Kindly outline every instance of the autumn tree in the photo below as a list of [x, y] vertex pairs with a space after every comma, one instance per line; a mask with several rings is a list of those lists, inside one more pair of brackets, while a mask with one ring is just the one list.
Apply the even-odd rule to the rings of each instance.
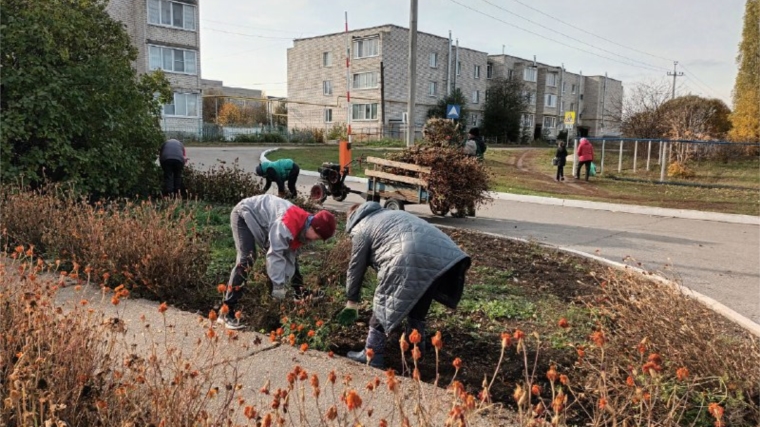
[[226, 102], [219, 110], [216, 123], [219, 125], [226, 126], [241, 124], [242, 116], [240, 108], [235, 104], [230, 102]]
[[740, 142], [760, 142], [760, 0], [746, 0], [742, 37], [736, 61], [739, 67], [733, 92], [733, 104], [734, 110], [731, 116], [733, 127], [729, 135], [732, 140]]
[[663, 137], [664, 127], [661, 115], [660, 107], [671, 98], [670, 85], [664, 80], [651, 80], [637, 83], [631, 86], [622, 102], [622, 121], [621, 130], [624, 136], [632, 138], [649, 138], [654, 139]]
[[216, 123], [218, 114], [221, 110], [227, 101], [222, 95], [221, 90], [213, 88], [205, 90], [203, 100], [203, 123]]

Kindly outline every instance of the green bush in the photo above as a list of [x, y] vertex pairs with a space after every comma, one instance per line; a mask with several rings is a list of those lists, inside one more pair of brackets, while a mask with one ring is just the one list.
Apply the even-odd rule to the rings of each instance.
[[234, 137], [234, 142], [253, 143], [283, 143], [287, 141], [284, 136], [278, 133], [253, 133], [251, 134], [239, 134]]
[[74, 182], [80, 189], [96, 196], [134, 194], [150, 171], [157, 169], [155, 160], [164, 137], [158, 119], [162, 102], [171, 96], [169, 84], [161, 72], [138, 76], [131, 63], [137, 59], [137, 51], [132, 44], [123, 24], [112, 19], [105, 10], [106, 0], [57, 1], [41, 0], [2, 0], [3, 13], [0, 17], [3, 42], [0, 66], [3, 70], [0, 82], [0, 125], [2, 132], [0, 139], [0, 169], [4, 180], [12, 180], [22, 175], [26, 182], [39, 187], [45, 180]]
[[336, 123], [329, 129], [326, 135], [326, 140], [347, 140], [347, 125], [344, 123]]
[[221, 162], [204, 171], [194, 168], [191, 164], [185, 167], [183, 181], [189, 197], [196, 198], [211, 203], [230, 204], [234, 205], [244, 198], [253, 196], [262, 193], [261, 181], [251, 173], [245, 171], [240, 167], [237, 159], [230, 165]]

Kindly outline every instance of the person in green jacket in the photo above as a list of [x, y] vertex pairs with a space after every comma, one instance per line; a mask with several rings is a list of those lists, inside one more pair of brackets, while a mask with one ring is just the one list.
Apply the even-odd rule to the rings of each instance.
[[299, 166], [291, 159], [282, 159], [274, 161], [264, 161], [256, 167], [255, 174], [265, 178], [266, 182], [263, 190], [264, 194], [268, 191], [273, 181], [277, 184], [279, 195], [284, 197], [285, 193], [285, 181], [287, 181], [287, 188], [290, 193], [289, 197], [297, 197], [296, 183], [300, 172]]

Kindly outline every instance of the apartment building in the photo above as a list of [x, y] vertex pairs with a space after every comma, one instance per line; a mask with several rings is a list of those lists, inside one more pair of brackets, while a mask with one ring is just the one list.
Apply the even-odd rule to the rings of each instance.
[[172, 103], [164, 105], [161, 123], [165, 132], [178, 135], [187, 134], [199, 135], [202, 128], [199, 4], [198, 0], [111, 0], [106, 7], [107, 12], [115, 19], [123, 23], [138, 53], [137, 58], [133, 65], [138, 73], [144, 73], [159, 69], [164, 70], [174, 93]]
[[488, 55], [489, 79], [498, 77], [522, 79], [525, 87], [524, 94], [529, 103], [523, 115], [523, 127], [532, 133], [533, 138], [556, 138], [557, 134], [564, 129], [564, 112], [575, 111], [576, 123], [568, 130], [571, 136], [608, 136], [620, 134], [620, 115], [623, 93], [622, 82], [603, 76], [584, 76], [580, 73], [567, 72], [564, 67], [545, 64], [532, 60], [501, 54], [503, 55]]
[[[400, 129], [406, 121], [408, 89], [408, 29], [394, 24], [308, 38], [296, 39], [287, 53], [288, 75], [288, 128], [329, 127], [337, 123], [346, 123], [348, 116], [346, 93], [350, 88], [352, 105], [350, 110], [353, 133], [381, 133], [383, 129]], [[468, 98], [467, 107], [470, 111], [469, 125], [478, 124], [482, 119], [486, 87], [487, 53], [461, 47], [453, 47], [449, 55], [449, 38], [418, 32], [415, 124], [419, 131], [425, 121], [428, 109], [447, 93], [447, 85], [460, 89]], [[346, 61], [347, 41], [351, 42], [350, 77], [347, 73]]]

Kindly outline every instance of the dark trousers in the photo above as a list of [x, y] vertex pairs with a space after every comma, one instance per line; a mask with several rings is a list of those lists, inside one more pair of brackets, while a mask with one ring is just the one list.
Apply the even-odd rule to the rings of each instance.
[[[226, 292], [224, 302], [233, 314], [236, 305], [243, 294], [245, 284], [250, 269], [256, 261], [256, 247], [254, 237], [243, 217], [234, 210], [231, 214], [231, 226], [235, 245], [237, 253], [236, 259], [236, 263], [232, 270], [228, 284], [230, 289]], [[291, 283], [294, 289], [299, 289], [303, 286], [304, 280], [296, 260], [295, 271]]]
[[583, 161], [579, 162], [576, 173], [575, 177], [579, 179], [581, 173], [581, 169], [585, 164], [586, 172], [585, 174], [587, 182], [589, 180], [590, 170], [590, 166], [592, 162], [593, 161], [589, 160], [587, 161]]
[[168, 159], [160, 162], [161, 167], [163, 171], [163, 190], [165, 195], [180, 194], [182, 187], [182, 174], [184, 166], [184, 161], [173, 159]]
[[[407, 316], [410, 322], [424, 322], [429, 311], [432, 303], [436, 296], [439, 292], [439, 288], [458, 281], [463, 284], [467, 269], [461, 262], [456, 264], [436, 279], [417, 302]], [[384, 333], [384, 328], [379, 322], [373, 313], [369, 322], [369, 326]]]
[[287, 182], [287, 186], [292, 198], [297, 196], [296, 184], [300, 171], [299, 165], [294, 164], [288, 176]]
[[559, 163], [557, 167], [556, 179], [559, 180], [564, 178], [564, 168], [565, 164], [561, 163]]

